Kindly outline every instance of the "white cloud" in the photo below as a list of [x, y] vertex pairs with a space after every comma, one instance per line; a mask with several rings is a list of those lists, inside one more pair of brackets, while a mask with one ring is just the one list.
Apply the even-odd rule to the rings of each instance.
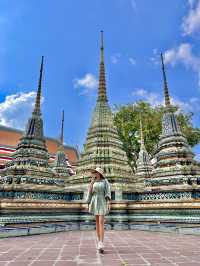
[[[138, 100], [142, 99], [148, 102], [153, 106], [162, 105], [164, 105], [164, 99], [163, 95], [153, 92], [148, 91], [142, 88], [137, 88], [132, 92], [132, 96], [133, 96]], [[187, 112], [192, 112], [196, 113], [200, 111], [200, 99], [198, 98], [192, 97], [194, 98], [189, 98], [187, 102], [181, 101], [180, 99], [171, 97], [171, 103], [174, 105], [178, 105], [182, 111]]]
[[116, 53], [114, 54], [110, 57], [111, 61], [111, 63], [116, 64], [118, 63], [121, 56], [121, 54], [120, 53]]
[[4, 101], [0, 103], [0, 124], [11, 127], [20, 129], [24, 129], [28, 118], [30, 117], [31, 112], [32, 112], [35, 100], [36, 94], [35, 92], [23, 93], [22, 92], [15, 94], [7, 96], [6, 97]]
[[91, 91], [92, 91], [98, 87], [98, 82], [96, 78], [93, 74], [89, 73], [87, 73], [83, 78], [79, 79], [77, 78], [73, 80], [74, 88], [82, 88], [84, 89], [82, 93], [80, 94], [86, 94], [90, 92]]
[[188, 0], [188, 3], [190, 7], [193, 7], [197, 0]]
[[151, 62], [155, 65], [159, 65], [160, 63], [160, 56], [158, 52], [157, 48], [154, 48], [152, 52], [153, 52], [153, 55], [150, 59]]
[[120, 53], [116, 53], [112, 55], [111, 54], [110, 59], [112, 64], [118, 64], [120, 60], [121, 60], [125, 59], [127, 63], [127, 59], [129, 63], [130, 64], [134, 66], [136, 65], [136, 60], [132, 57], [126, 54], [127, 55], [123, 55]]
[[136, 60], [134, 58], [130, 57], [129, 58], [129, 63], [132, 65], [136, 65]]
[[118, 63], [118, 58], [115, 56], [111, 56], [111, 62], [114, 64]]
[[196, 33], [200, 31], [200, 0], [196, 1], [192, 0], [188, 0], [188, 1], [190, 7], [188, 15], [183, 18], [182, 27], [184, 36], [185, 35], [190, 35], [194, 33]]
[[132, 92], [132, 96], [136, 97], [138, 99], [142, 99], [148, 102], [153, 106], [155, 106], [160, 105], [164, 103], [162, 97], [158, 94], [154, 92], [150, 92], [142, 88], [137, 88]]
[[194, 160], [199, 161], [200, 161], [200, 154], [195, 154], [194, 159]]
[[147, 93], [147, 91], [145, 89], [141, 88], [136, 88], [132, 94], [134, 96], [139, 96], [144, 97]]
[[184, 102], [176, 99], [176, 104], [180, 106], [180, 109], [185, 111], [187, 112], [191, 112], [196, 113], [200, 111], [200, 99], [198, 98], [193, 97], [195, 98], [191, 98], [187, 101], [189, 102]]
[[179, 63], [181, 63], [185, 66], [192, 69], [192, 70], [198, 74], [198, 84], [200, 88], [200, 57], [197, 56], [193, 54], [191, 44], [186, 43], [182, 43], [176, 48], [168, 50], [164, 53], [165, 61], [166, 65], [168, 63], [172, 65], [173, 66]]
[[[200, 62], [200, 57], [196, 56], [193, 52], [192, 49], [192, 45], [188, 43], [180, 43], [179, 46], [169, 49], [164, 52], [164, 60], [166, 64], [170, 64], [173, 66], [174, 66], [179, 63], [181, 63], [186, 67], [192, 68], [193, 71], [198, 72], [199, 72]], [[156, 65], [159, 64], [160, 66], [161, 62], [160, 55], [156, 49], [154, 49], [153, 52], [154, 56], [149, 59]]]
[[165, 55], [165, 62], [174, 65], [181, 62], [182, 63], [186, 66], [192, 67], [195, 71], [196, 70], [199, 68], [200, 64], [200, 58], [196, 56], [192, 53], [192, 48], [191, 44], [185, 43], [183, 43], [179, 45], [179, 47], [172, 49], [166, 51], [164, 55]]

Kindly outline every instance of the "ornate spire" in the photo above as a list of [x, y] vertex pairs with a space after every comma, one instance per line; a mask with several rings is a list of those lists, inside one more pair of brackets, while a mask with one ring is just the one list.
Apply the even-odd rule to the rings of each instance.
[[54, 170], [62, 176], [69, 176], [73, 174], [74, 174], [73, 170], [69, 162], [67, 155], [65, 154], [64, 145], [63, 146], [64, 140], [64, 109], [62, 112], [61, 128], [61, 132], [59, 140], [58, 149], [56, 153], [56, 158], [54, 164]]
[[163, 54], [161, 52], [161, 55], [162, 69], [163, 75], [164, 87], [164, 91], [165, 105], [166, 107], [170, 106], [170, 99], [168, 87], [166, 75], [165, 71], [165, 67], [163, 58]]
[[64, 111], [63, 109], [62, 114], [61, 128], [60, 142], [63, 146], [64, 140]]
[[[123, 148], [123, 145], [118, 134], [118, 132], [114, 124], [112, 112], [107, 99], [106, 92], [105, 78], [104, 59], [104, 54], [103, 33], [101, 30], [100, 49], [101, 52], [100, 57], [100, 68], [99, 85], [97, 102], [95, 108], [93, 112], [90, 126], [88, 130], [86, 141], [84, 145], [84, 149], [78, 162], [76, 170], [76, 178], [70, 180], [71, 184], [78, 184], [80, 190], [81, 186], [85, 191], [85, 183], [88, 182], [88, 176], [90, 169], [95, 168], [93, 167], [101, 166], [104, 171], [106, 177], [112, 180], [112, 183], [115, 183], [117, 190], [121, 185], [122, 183], [126, 184], [127, 182], [130, 186], [134, 186], [134, 182], [132, 176], [132, 170], [128, 163], [128, 159], [126, 153]], [[119, 162], [120, 164], [120, 172], [119, 169]], [[116, 198], [118, 198], [118, 191], [117, 194]]]
[[35, 107], [33, 113], [39, 115], [41, 115], [40, 107], [41, 101], [41, 93], [42, 83], [43, 67], [43, 63], [44, 57], [42, 56], [40, 71], [40, 73], [38, 85], [37, 96], [36, 95]]
[[107, 102], [106, 87], [105, 73], [104, 58], [104, 48], [103, 35], [103, 31], [101, 31], [101, 47], [100, 62], [99, 79], [98, 97], [97, 101], [100, 102]]
[[150, 160], [150, 158], [145, 146], [144, 140], [143, 129], [142, 120], [142, 116], [140, 113], [140, 141], [141, 141], [140, 145], [140, 149], [138, 157], [136, 164], [137, 164], [136, 174], [137, 178], [137, 183], [143, 186], [140, 187], [143, 188], [144, 184], [144, 180], [146, 177], [150, 177], [151, 173], [152, 167]]
[[100, 61], [104, 63], [104, 42], [103, 35], [103, 31], [101, 31], [101, 37], [100, 35], [101, 41], [101, 60]]
[[48, 167], [49, 154], [48, 153], [44, 136], [43, 131], [43, 121], [41, 115], [40, 109], [41, 97], [41, 91], [43, 68], [43, 56], [42, 58], [40, 72], [40, 76], [39, 78], [37, 95], [36, 97], [34, 111], [33, 109], [32, 115], [28, 120], [24, 133], [18, 144], [16, 148], [16, 153], [15, 151], [14, 157], [16, 160], [20, 160], [25, 162], [31, 160], [33, 164]]
[[[186, 174], [184, 171], [185, 166], [191, 169], [195, 164], [193, 159], [194, 155], [190, 147], [186, 138], [182, 133], [176, 116], [175, 111], [170, 105], [170, 99], [169, 95], [168, 90], [162, 53], [161, 55], [162, 66], [164, 81], [165, 103], [166, 107], [162, 119], [162, 133], [159, 138], [159, 141], [156, 148], [154, 152], [154, 157], [156, 160], [154, 165], [154, 169], [152, 175], [152, 180], [149, 181], [148, 186], [159, 186], [161, 190], [163, 185], [165, 191], [166, 190], [169, 190], [170, 186], [173, 186], [172, 190], [176, 191], [176, 188], [180, 189], [184, 184], [185, 180], [191, 175], [193, 175], [193, 173], [189, 171]], [[178, 164], [180, 167], [176, 170]], [[153, 180], [156, 178], [156, 181]], [[168, 188], [166, 189], [166, 185]]]

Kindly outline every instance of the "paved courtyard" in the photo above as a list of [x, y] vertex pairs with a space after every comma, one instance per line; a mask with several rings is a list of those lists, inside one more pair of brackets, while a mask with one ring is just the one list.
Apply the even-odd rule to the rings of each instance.
[[98, 254], [96, 251], [96, 236], [94, 231], [71, 231], [45, 235], [39, 235], [24, 237], [16, 237], [5, 239], [0, 239], [0, 266], [8, 265], [13, 266], [74, 266], [79, 265], [83, 266], [88, 265], [121, 266], [139, 265], [138, 266], [146, 265], [165, 266], [170, 265], [191, 266], [200, 265], [200, 237], [189, 235], [181, 235], [169, 233], [165, 233], [141, 231], [106, 231], [105, 238], [105, 254]]

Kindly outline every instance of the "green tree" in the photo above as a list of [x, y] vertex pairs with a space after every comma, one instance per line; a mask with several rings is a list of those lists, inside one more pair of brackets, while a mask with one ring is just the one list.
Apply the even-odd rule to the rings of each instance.
[[[126, 151], [128, 157], [129, 163], [133, 169], [136, 167], [136, 161], [140, 147], [140, 117], [142, 117], [143, 130], [144, 134], [146, 148], [150, 155], [153, 156], [162, 129], [161, 122], [164, 110], [164, 106], [159, 106], [153, 107], [147, 102], [143, 101], [139, 101], [134, 104], [129, 104], [121, 106], [115, 106], [114, 118], [114, 122], [116, 126], [125, 151]], [[193, 147], [200, 142], [200, 128], [193, 128], [192, 121], [193, 113], [185, 113], [179, 110], [177, 113], [177, 119], [182, 131], [185, 135], [187, 139], [189, 144]], [[173, 108], [177, 111], [178, 106]]]

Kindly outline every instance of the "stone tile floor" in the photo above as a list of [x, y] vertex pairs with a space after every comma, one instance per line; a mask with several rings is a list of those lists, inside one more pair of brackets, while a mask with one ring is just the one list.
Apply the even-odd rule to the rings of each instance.
[[184, 235], [169, 233], [165, 233], [141, 231], [105, 231], [105, 254], [99, 254], [96, 251], [96, 235], [94, 231], [78, 231], [62, 232], [53, 234], [39, 235], [23, 237], [16, 237], [4, 239], [0, 239], [0, 266], [70, 266], [102, 265], [105, 266], [140, 266], [144, 265], [163, 266], [175, 265], [184, 266], [191, 266], [200, 265], [200, 236]]

